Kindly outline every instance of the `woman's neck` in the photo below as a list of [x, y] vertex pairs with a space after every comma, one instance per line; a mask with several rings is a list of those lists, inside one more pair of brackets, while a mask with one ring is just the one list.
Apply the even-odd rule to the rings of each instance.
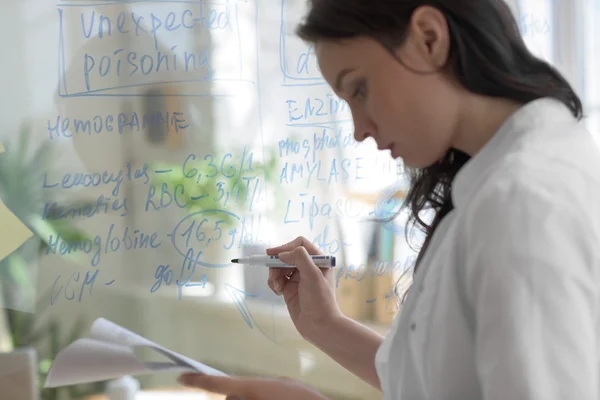
[[473, 95], [472, 93], [464, 97], [462, 102], [459, 120], [453, 142], [453, 147], [471, 156], [475, 155], [493, 136], [513, 113], [524, 105], [513, 100]]

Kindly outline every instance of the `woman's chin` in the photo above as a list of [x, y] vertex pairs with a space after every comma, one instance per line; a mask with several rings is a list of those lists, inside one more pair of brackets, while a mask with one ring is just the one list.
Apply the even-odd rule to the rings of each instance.
[[417, 162], [420, 160], [412, 160], [405, 158], [399, 157], [397, 157], [402, 159], [404, 167], [406, 168], [417, 169], [423, 169], [428, 167], [432, 165], [431, 163], [423, 162]]
[[424, 169], [433, 165], [434, 165], [440, 161], [440, 158], [430, 157], [416, 157], [410, 154], [401, 154], [397, 156], [394, 154], [391, 155], [396, 159], [401, 158], [404, 166], [408, 168], [419, 169]]

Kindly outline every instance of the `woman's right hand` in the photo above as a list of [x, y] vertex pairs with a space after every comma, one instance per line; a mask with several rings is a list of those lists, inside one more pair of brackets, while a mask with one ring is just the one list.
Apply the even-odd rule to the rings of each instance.
[[[322, 254], [316, 246], [301, 236], [288, 243], [277, 247], [267, 249], [267, 255], [279, 255], [281, 261], [294, 266], [296, 269], [271, 267], [267, 285], [278, 295], [283, 295], [291, 318], [296, 328], [303, 337], [309, 340], [311, 334], [327, 325], [342, 314], [335, 300], [335, 281], [333, 268], [318, 268], [311, 259], [310, 255], [318, 255]], [[285, 278], [292, 272], [291, 278]]]

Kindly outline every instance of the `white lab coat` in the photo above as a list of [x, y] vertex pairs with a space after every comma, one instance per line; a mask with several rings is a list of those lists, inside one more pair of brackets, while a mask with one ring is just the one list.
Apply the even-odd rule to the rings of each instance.
[[511, 116], [487, 144], [459, 172], [452, 185], [453, 211], [443, 219], [417, 272], [406, 300], [376, 356], [376, 365], [385, 400], [600, 400], [600, 154], [592, 137], [563, 104], [553, 99], [545, 98], [528, 103]]

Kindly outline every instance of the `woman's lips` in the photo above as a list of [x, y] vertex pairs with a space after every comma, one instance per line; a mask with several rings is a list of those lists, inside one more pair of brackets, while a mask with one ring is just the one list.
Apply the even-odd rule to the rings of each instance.
[[396, 158], [396, 154], [395, 156], [394, 151], [395, 143], [393, 143], [389, 145], [388, 148], [390, 151], [391, 156], [394, 158]]

